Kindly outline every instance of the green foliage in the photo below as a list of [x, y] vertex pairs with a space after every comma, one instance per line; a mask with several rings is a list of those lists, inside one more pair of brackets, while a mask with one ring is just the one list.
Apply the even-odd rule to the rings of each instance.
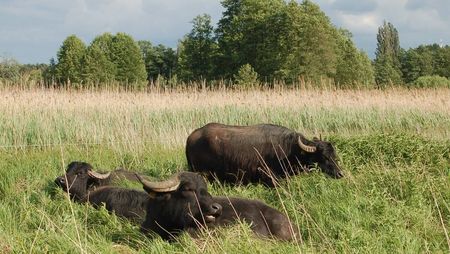
[[351, 88], [360, 87], [373, 87], [374, 82], [374, 72], [372, 64], [369, 58], [364, 52], [357, 49], [356, 48], [351, 40], [351, 34], [347, 31], [343, 31], [341, 30], [339, 34], [338, 46], [339, 50], [336, 69], [335, 82], [339, 87]]
[[112, 60], [113, 58], [112, 45], [113, 47], [113, 37], [110, 33], [106, 33], [102, 35], [95, 38], [87, 49], [82, 62], [82, 68], [83, 80], [87, 83], [91, 83], [110, 82], [115, 80], [116, 71], [116, 67]]
[[0, 57], [0, 80], [7, 80], [11, 81], [16, 82], [19, 80], [20, 76], [20, 65], [15, 59], [8, 57]]
[[57, 62], [55, 70], [57, 79], [61, 82], [66, 84], [71, 83], [80, 83], [82, 80], [82, 60], [84, 56], [86, 49], [85, 43], [73, 34], [65, 39], [57, 54]]
[[284, 44], [289, 46], [286, 49], [288, 53], [286, 61], [281, 72], [290, 80], [296, 80], [300, 75], [311, 81], [319, 82], [321, 78], [334, 78], [336, 71], [336, 65], [338, 56], [337, 43], [337, 32], [326, 15], [320, 10], [319, 6], [309, 1], [305, 0], [299, 5], [293, 1], [288, 4], [286, 12], [288, 23], [287, 35]]
[[438, 45], [433, 45], [433, 48], [438, 49], [437, 52], [434, 53], [435, 57], [435, 70], [436, 68], [435, 74], [445, 77], [450, 79], [450, 67], [449, 69], [450, 63], [450, 45], [448, 45], [441, 47], [435, 47]]
[[258, 74], [253, 68], [250, 64], [245, 64], [239, 69], [238, 73], [234, 77], [236, 87], [242, 89], [249, 89], [258, 85]]
[[410, 84], [410, 86], [420, 88], [450, 88], [450, 80], [447, 78], [435, 75], [431, 75], [433, 76], [424, 76], [418, 77], [415, 81]]
[[402, 66], [403, 78], [406, 83], [412, 83], [421, 76], [426, 76], [437, 75], [443, 77], [450, 78], [450, 68], [447, 67], [450, 65], [450, 46], [442, 47], [436, 44], [430, 45], [422, 45], [416, 48], [412, 48], [403, 53], [402, 58]]
[[193, 27], [191, 31], [180, 43], [178, 50], [179, 77], [184, 80], [202, 80], [206, 79], [209, 80], [213, 78], [214, 70], [214, 63], [217, 52], [217, 44], [213, 37], [213, 28], [211, 24], [211, 17], [206, 14], [202, 14], [193, 19]]
[[382, 88], [388, 86], [397, 85], [402, 84], [402, 78], [401, 73], [399, 70], [389, 58], [389, 57], [385, 56], [381, 56], [376, 59], [374, 64], [375, 74], [375, 79], [378, 86]]
[[147, 79], [147, 75], [143, 58], [138, 44], [134, 41], [132, 37], [124, 33], [117, 33], [112, 39], [111, 49], [112, 55], [112, 60], [115, 65], [116, 69], [116, 74], [115, 76], [117, 81], [125, 82], [129, 84], [135, 84], [139, 85], [139, 82], [145, 81]]
[[377, 48], [375, 54], [376, 56], [374, 68], [375, 68], [375, 79], [379, 87], [383, 87], [387, 85], [397, 85], [402, 84], [402, 74], [400, 68], [400, 58], [401, 50], [399, 40], [398, 32], [394, 26], [391, 23], [384, 21], [383, 25], [378, 29], [377, 40]]
[[116, 67], [112, 61], [113, 54], [111, 48], [112, 50], [112, 41], [113, 37], [110, 33], [105, 33], [95, 38], [87, 49], [86, 53], [83, 59], [83, 77], [85, 82], [90, 83], [109, 82], [115, 80]]
[[151, 41], [138, 41], [145, 64], [148, 76], [147, 80], [157, 80], [160, 75], [166, 78], [171, 78], [174, 74], [176, 70], [177, 66], [177, 55], [175, 51], [171, 48], [160, 44], [157, 46], [152, 46]]
[[47, 71], [48, 67], [46, 64], [21, 64], [13, 58], [5, 56], [0, 56], [0, 84], [15, 85], [19, 85], [22, 87], [26, 87], [30, 88], [43, 83], [44, 79], [44, 73]]
[[56, 66], [57, 66], [56, 62], [54, 58], [51, 58], [50, 61], [48, 68], [46, 68], [43, 72], [43, 77], [46, 84], [54, 85], [56, 83], [57, 79]]
[[222, 5], [225, 9], [223, 16], [220, 20], [217, 27], [216, 34], [219, 46], [219, 54], [217, 62], [217, 72], [220, 77], [230, 78], [235, 74], [242, 65], [249, 63], [265, 78], [270, 80], [280, 67], [282, 59], [280, 54], [281, 44], [281, 34], [284, 29], [282, 25], [281, 12], [285, 2], [281, 0], [260, 1], [254, 0], [245, 0], [243, 1], [233, 0], [222, 1]]

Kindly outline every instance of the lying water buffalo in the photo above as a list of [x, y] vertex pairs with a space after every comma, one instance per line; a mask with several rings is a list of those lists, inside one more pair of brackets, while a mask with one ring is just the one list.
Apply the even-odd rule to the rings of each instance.
[[[166, 187], [173, 186], [174, 192], [155, 192], [153, 187], [147, 181], [142, 180], [145, 190], [149, 193], [151, 197], [148, 205], [147, 216], [141, 227], [143, 232], [153, 231], [159, 234], [165, 239], [171, 238], [181, 231], [195, 229], [205, 226], [212, 227], [224, 226], [236, 224], [239, 219], [249, 223], [253, 231], [260, 236], [273, 237], [282, 240], [293, 240], [298, 238], [298, 228], [292, 224], [286, 216], [275, 209], [259, 201], [237, 198], [217, 197], [213, 197], [208, 193], [206, 184], [201, 176], [193, 173], [184, 172], [180, 174], [178, 185], [177, 181], [173, 181], [173, 185], [167, 185]], [[174, 222], [173, 218], [185, 218]], [[194, 200], [198, 202], [191, 202]]]
[[[81, 181], [82, 177], [67, 177], [68, 181], [61, 181], [64, 176], [58, 177], [55, 181], [58, 185], [76, 197], [78, 202], [88, 202], [97, 207], [103, 204], [108, 211], [113, 212], [117, 215], [142, 223], [141, 229], [145, 232], [154, 231], [165, 239], [169, 239], [186, 230], [192, 233], [200, 227], [206, 225], [213, 227], [235, 224], [240, 219], [250, 224], [253, 231], [258, 235], [277, 238], [283, 240], [293, 240], [298, 233], [296, 226], [292, 227], [287, 217], [276, 210], [259, 201], [237, 198], [213, 197], [208, 193], [206, 183], [200, 175], [190, 172], [182, 172], [166, 181], [160, 182], [150, 182], [137, 175], [135, 177], [141, 181], [146, 192], [112, 186], [100, 186], [106, 182], [96, 181], [88, 184], [89, 181]], [[77, 162], [69, 164], [67, 172], [70, 176], [89, 171], [93, 172], [92, 167], [86, 163]], [[126, 172], [126, 176], [131, 176], [132, 172]], [[67, 183], [71, 188], [65, 187]], [[73, 188], [76, 183], [77, 188]], [[72, 193], [73, 189], [77, 192]]]
[[222, 181], [233, 183], [239, 182], [244, 184], [252, 182], [261, 182], [269, 186], [274, 186], [273, 178], [282, 177], [295, 174], [310, 167], [315, 163], [326, 173], [335, 178], [344, 177], [337, 161], [335, 151], [331, 143], [314, 138], [311, 142], [301, 134], [284, 127], [270, 124], [263, 124], [251, 126], [233, 126], [215, 123], [210, 123], [194, 131], [188, 136], [186, 147], [186, 154], [189, 167], [192, 171], [206, 172], [211, 180], [215, 177]]
[[266, 237], [272, 237], [281, 240], [291, 241], [299, 239], [298, 227], [289, 220], [289, 218], [277, 210], [258, 200], [252, 200], [233, 197], [229, 198], [225, 197], [214, 197], [213, 200], [222, 206], [222, 215], [216, 219], [215, 226], [231, 225], [236, 223], [239, 219], [249, 224], [252, 230], [258, 235]]
[[139, 177], [145, 190], [149, 196], [145, 221], [141, 224], [141, 230], [145, 233], [152, 232], [156, 233], [166, 240], [174, 238], [182, 231], [196, 229], [208, 223], [214, 223], [223, 211], [221, 205], [215, 202], [207, 190], [207, 186], [204, 180], [200, 175], [190, 172], [183, 172], [162, 183], [153, 183]]
[[141, 191], [110, 186], [120, 179], [126, 179], [134, 181], [138, 181], [135, 173], [121, 169], [106, 173], [99, 173], [93, 170], [92, 166], [89, 163], [73, 161], [67, 167], [66, 174], [55, 179], [55, 183], [70, 195], [71, 199], [78, 202], [89, 202], [95, 207], [100, 207], [103, 203], [108, 211], [113, 212], [118, 216], [123, 217], [140, 224], [144, 220], [147, 207], [148, 196], [145, 192]]

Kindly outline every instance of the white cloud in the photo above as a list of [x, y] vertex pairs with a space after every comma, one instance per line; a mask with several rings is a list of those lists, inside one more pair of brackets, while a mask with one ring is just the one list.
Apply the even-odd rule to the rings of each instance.
[[371, 13], [367, 14], [352, 14], [338, 13], [338, 19], [340, 19], [342, 23], [342, 27], [343, 27], [351, 31], [355, 34], [372, 34], [377, 31], [377, 29], [380, 23], [379, 17], [376, 15]]
[[[21, 62], [47, 62], [50, 57], [55, 56], [58, 49], [64, 39], [71, 34], [75, 34], [88, 43], [96, 36], [105, 32], [125, 32], [130, 34], [136, 39], [143, 39], [173, 47], [176, 46], [178, 40], [192, 28], [190, 22], [196, 15], [207, 13], [211, 15], [214, 23], [218, 21], [223, 11], [219, 0], [59, 0], [1, 0], [0, 9], [0, 54], [6, 52], [15, 57]], [[316, 2], [336, 26], [346, 28], [352, 32], [357, 47], [362, 48], [371, 56], [375, 50], [377, 30], [384, 20], [391, 22], [399, 32], [402, 48], [414, 47], [418, 45], [439, 42], [442, 38], [446, 44], [450, 44], [450, 16], [448, 12], [450, 8], [450, 0], [365, 0], [357, 2], [352, 0], [317, 0]]]

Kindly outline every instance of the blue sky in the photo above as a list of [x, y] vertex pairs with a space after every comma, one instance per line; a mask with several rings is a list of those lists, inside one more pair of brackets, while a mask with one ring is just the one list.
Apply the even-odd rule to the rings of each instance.
[[[176, 47], [177, 41], [192, 29], [190, 21], [197, 15], [206, 13], [211, 15], [215, 23], [220, 19], [223, 10], [219, 0], [85, 0], [0, 0], [0, 56], [12, 57], [23, 63], [48, 63], [50, 58], [55, 56], [62, 42], [68, 35], [75, 34], [88, 44], [94, 37], [104, 32], [125, 32], [133, 36], [137, 40], [149, 40], [154, 44], [162, 44], [172, 47]], [[314, 0], [330, 18], [336, 26], [346, 28], [352, 32], [356, 46], [364, 50], [372, 57], [375, 51], [377, 30], [384, 20], [392, 22], [399, 32], [401, 47], [406, 48], [415, 47], [421, 44], [439, 43], [450, 44], [450, 0]]]

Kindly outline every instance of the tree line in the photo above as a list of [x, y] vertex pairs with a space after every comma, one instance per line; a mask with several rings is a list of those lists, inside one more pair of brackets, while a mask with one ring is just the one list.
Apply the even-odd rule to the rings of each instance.
[[111, 34], [107, 33], [98, 36], [88, 45], [74, 35], [67, 37], [57, 53], [57, 59], [51, 59], [49, 66], [42, 71], [43, 82], [59, 85], [70, 84], [106, 84], [113, 82], [134, 86], [147, 85], [148, 81], [163, 80], [173, 85], [192, 82], [204, 82], [211, 84], [220, 79], [230, 85], [249, 86], [258, 83], [270, 84], [277, 80], [289, 85], [300, 81], [318, 84], [327, 80], [339, 87], [383, 87], [391, 85], [429, 86], [434, 83], [450, 87], [450, 47], [433, 44], [405, 50], [400, 47], [398, 32], [391, 23], [385, 22], [380, 26], [377, 36], [377, 47], [373, 61], [353, 43], [351, 33], [345, 29], [337, 28], [317, 5], [308, 0], [302, 2], [278, 0], [223, 0], [224, 13], [216, 25], [212, 24], [211, 17], [207, 14], [199, 15], [192, 20], [192, 30], [180, 40], [176, 49], [159, 45], [155, 46], [149, 41], [136, 41], [130, 36], [124, 33]]

